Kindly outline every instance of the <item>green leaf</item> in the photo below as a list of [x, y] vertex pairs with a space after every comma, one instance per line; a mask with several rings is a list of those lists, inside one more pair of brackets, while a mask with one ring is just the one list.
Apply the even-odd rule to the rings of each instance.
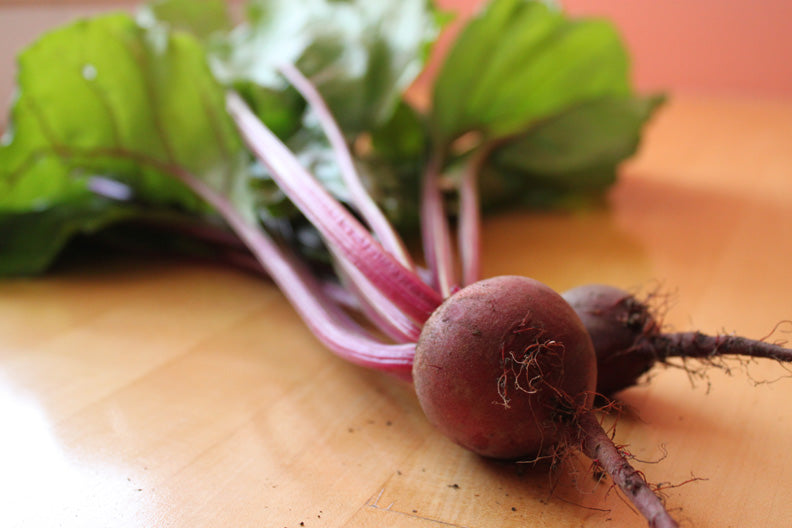
[[[431, 114], [423, 117], [404, 102], [402, 93], [422, 67], [442, 20], [431, 0], [380, 2], [358, 0], [250, 0], [247, 24], [231, 29], [225, 3], [219, 0], [156, 0], [141, 9], [137, 22], [123, 13], [80, 21], [45, 35], [19, 56], [19, 88], [6, 135], [0, 141], [0, 274], [42, 271], [74, 235], [99, 232], [120, 223], [164, 212], [204, 222], [211, 209], [168, 173], [175, 167], [189, 171], [231, 197], [244, 215], [302, 232], [307, 229], [302, 218], [246, 150], [225, 110], [225, 90], [230, 87], [240, 92], [262, 118], [341, 201], [347, 193], [326, 140], [302, 98], [276, 70], [282, 62], [294, 62], [318, 86], [353, 145], [366, 186], [398, 227], [411, 229], [417, 224], [419, 179], [431, 150], [458, 155], [456, 140], [467, 133], [491, 152], [480, 181], [485, 205], [515, 202], [531, 205], [553, 203], [579, 190], [599, 189], [613, 181], [619, 161], [634, 151], [640, 129], [657, 101], [630, 98], [626, 54], [612, 26], [600, 21], [570, 20], [544, 3], [524, 0], [496, 0], [463, 31], [436, 80]], [[95, 182], [115, 181], [122, 193], [97, 190]]]
[[150, 27], [155, 24], [164, 24], [170, 29], [188, 32], [202, 40], [206, 41], [220, 33], [224, 34], [231, 30], [232, 24], [226, 0], [156, 0], [142, 6], [138, 13], [138, 22], [145, 27]]
[[419, 214], [419, 189], [420, 179], [429, 155], [428, 131], [425, 122], [417, 112], [405, 102], [401, 101], [390, 119], [380, 127], [372, 131], [370, 148], [359, 148], [359, 167], [364, 176], [369, 192], [394, 225], [401, 231], [415, 231], [418, 226]]
[[303, 125], [302, 119], [306, 109], [306, 104], [298, 92], [291, 88], [277, 89], [259, 85], [251, 81], [237, 80], [232, 87], [243, 97], [251, 108], [267, 127], [271, 129], [281, 140], [286, 140], [301, 129]]
[[[421, 116], [402, 99], [389, 120], [368, 133], [361, 134], [352, 149], [357, 168], [369, 193], [378, 204], [392, 223], [398, 228], [412, 229], [418, 222], [418, 182], [428, 155], [428, 133]], [[327, 190], [343, 203], [349, 201], [349, 195], [338, 167], [334, 154], [323, 133], [308, 117], [302, 127], [285, 142], [310, 171], [319, 179]], [[269, 216], [295, 219], [301, 215], [271, 180], [265, 168], [254, 162], [257, 205], [266, 210]]]
[[41, 226], [71, 210], [75, 214], [69, 228], [56, 232], [30, 227], [42, 246], [58, 248], [63, 238], [80, 230], [81, 222], [88, 231], [118, 216], [82, 206], [94, 195], [88, 185], [99, 175], [128, 185], [135, 203], [206, 214], [209, 207], [167, 173], [170, 166], [180, 166], [234, 196], [243, 208], [246, 201], [244, 165], [246, 153], [225, 108], [225, 93], [209, 69], [202, 45], [188, 33], [152, 32], [138, 26], [128, 15], [115, 14], [79, 21], [45, 35], [19, 55], [18, 95], [11, 113], [11, 126], [0, 146], [0, 214], [6, 215], [36, 213], [24, 220]]
[[614, 183], [620, 163], [634, 154], [638, 148], [643, 125], [664, 100], [662, 96], [645, 97], [606, 97], [582, 103], [537, 124], [532, 128], [501, 143], [491, 152], [480, 178], [482, 201], [487, 207], [501, 206], [508, 203], [545, 207], [555, 205], [573, 195], [580, 195], [600, 192]]
[[276, 69], [281, 63], [293, 63], [316, 84], [344, 131], [351, 137], [362, 131], [369, 130], [388, 119], [403, 91], [421, 70], [427, 55], [426, 50], [437, 34], [439, 18], [430, 0], [406, 0], [398, 2], [374, 2], [366, 0], [252, 0], [248, 9], [249, 23], [232, 32], [224, 45], [215, 49], [215, 70], [222, 80], [230, 84], [247, 81], [275, 90], [285, 90], [286, 84]]
[[[377, 138], [387, 138], [412, 144], [413, 149], [426, 150], [426, 135], [422, 129], [417, 136], [406, 130], [396, 130], [393, 124], [405, 118], [401, 94], [422, 68], [443, 18], [430, 0], [410, 0], [401, 3], [369, 2], [362, 0], [254, 0], [248, 3], [248, 22], [237, 28], [223, 41], [210, 47], [213, 67], [217, 76], [237, 90], [266, 125], [270, 127], [339, 200], [346, 201], [348, 195], [329, 144], [303, 99], [276, 70], [280, 64], [293, 63], [317, 86], [344, 132], [352, 143], [361, 134], [371, 138], [378, 153], [376, 173], [370, 171], [373, 159], [358, 160], [376, 200], [397, 216], [402, 217], [401, 201], [384, 196], [388, 189], [400, 193], [399, 181], [405, 169], [403, 160], [383, 160], [384, 149], [395, 150], [396, 142], [386, 148]], [[299, 215], [270, 181], [266, 170], [254, 161], [256, 202], [268, 215], [295, 218]], [[419, 170], [411, 160], [410, 166], [417, 174]], [[388, 163], [400, 165], [397, 172]]]
[[371, 146], [376, 156], [383, 159], [398, 160], [417, 159], [421, 161], [427, 157], [428, 133], [426, 126], [421, 116], [408, 104], [402, 100], [398, 104], [390, 119], [371, 132]]
[[[490, 156], [491, 162], [500, 167], [556, 177], [593, 167], [616, 164], [634, 154], [638, 145], [643, 125], [664, 99], [660, 95], [645, 98], [617, 97], [606, 97], [582, 103], [539, 123], [531, 129], [504, 142]], [[568, 186], [579, 185], [588, 186], [586, 182], [568, 181]]]
[[[618, 165], [605, 165], [597, 167], [589, 167], [583, 171], [549, 177], [545, 174], [537, 174], [497, 167], [491, 164], [482, 168], [479, 181], [479, 187], [482, 209], [486, 212], [500, 212], [509, 207], [528, 209], [576, 208], [582, 204], [601, 198], [603, 189], [616, 181]], [[586, 181], [586, 186], [579, 187], [566, 185], [564, 181]]]
[[0, 214], [0, 276], [37, 274], [46, 270], [68, 242], [77, 234], [92, 234], [111, 224], [139, 216], [144, 213], [138, 206], [114, 202], [108, 199], [97, 196], [85, 196], [78, 199], [62, 203], [42, 210], [15, 214]]
[[483, 135], [485, 140], [494, 140], [517, 133], [571, 105], [606, 95], [629, 95], [628, 61], [624, 46], [612, 25], [604, 21], [567, 19], [562, 13], [542, 2], [523, 0], [494, 0], [479, 16], [472, 20], [459, 36], [442, 67], [434, 86], [431, 125], [437, 148], [446, 149], [455, 139], [468, 132], [475, 131]]
[[130, 184], [141, 197], [160, 203], [177, 204], [194, 210], [201, 203], [172, 178], [165, 177], [156, 165], [176, 164], [220, 186], [230, 187], [237, 170], [243, 146], [224, 108], [225, 92], [210, 73], [201, 44], [185, 33], [151, 35], [126, 15], [110, 15], [78, 22], [48, 34], [19, 55], [19, 96], [12, 111], [12, 128], [0, 151], [0, 210], [19, 210], [58, 202], [85, 188], [85, 181], [95, 173], [109, 174]]

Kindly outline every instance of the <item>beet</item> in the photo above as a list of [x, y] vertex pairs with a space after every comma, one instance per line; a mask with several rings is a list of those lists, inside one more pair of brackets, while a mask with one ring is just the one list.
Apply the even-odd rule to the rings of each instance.
[[532, 458], [555, 446], [577, 408], [589, 408], [592, 403], [596, 380], [596, 361], [591, 341], [577, 315], [557, 293], [537, 281], [525, 277], [503, 276], [478, 282], [455, 293], [436, 310], [425, 325], [418, 341], [413, 369], [414, 387], [427, 418], [452, 440], [477, 453], [496, 458]]
[[707, 359], [729, 355], [735, 355], [773, 359], [784, 362], [792, 362], [792, 351], [777, 344], [730, 335], [709, 336], [699, 332], [663, 332], [662, 326], [653, 315], [650, 307], [625, 290], [601, 284], [588, 284], [568, 290], [561, 295], [575, 310], [590, 335], [597, 356], [597, 394], [609, 396], [623, 389], [636, 384], [640, 377], [658, 363], [673, 357]]
[[580, 318], [589, 333], [596, 353], [598, 373], [597, 392], [604, 395], [610, 395], [632, 385], [655, 364], [657, 358], [650, 348], [642, 346], [642, 342], [649, 336], [660, 334], [660, 327], [646, 305], [637, 300], [633, 295], [621, 289], [611, 286], [596, 284], [591, 284], [574, 288], [563, 293], [562, 297], [570, 304]]

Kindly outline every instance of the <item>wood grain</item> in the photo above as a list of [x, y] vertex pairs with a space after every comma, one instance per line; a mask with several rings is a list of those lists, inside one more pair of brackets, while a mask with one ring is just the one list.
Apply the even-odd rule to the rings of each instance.
[[[68, 265], [43, 278], [0, 282], [0, 413], [4, 418], [0, 446], [0, 526], [315, 527], [639, 527], [643, 523], [607, 483], [596, 484], [586, 462], [572, 457], [555, 469], [483, 460], [448, 442], [426, 423], [408, 384], [346, 364], [319, 346], [271, 283], [234, 271], [182, 261], [110, 257], [81, 266]], [[667, 323], [677, 328], [737, 332], [756, 338], [767, 335], [778, 321], [792, 318], [792, 148], [792, 103], [675, 98], [653, 123], [640, 156], [626, 166], [605, 207], [569, 213], [510, 213], [487, 219], [485, 227], [485, 274], [519, 273], [534, 276], [561, 290], [591, 280], [667, 294]], [[621, 393], [626, 407], [616, 423], [615, 441], [627, 445], [649, 480], [664, 487], [668, 506], [687, 527], [789, 526], [792, 519], [792, 457], [786, 449], [792, 436], [790, 373], [774, 363], [730, 361], [696, 379], [680, 368], [657, 368], [648, 384]], [[792, 327], [786, 323], [774, 337], [788, 337]]]

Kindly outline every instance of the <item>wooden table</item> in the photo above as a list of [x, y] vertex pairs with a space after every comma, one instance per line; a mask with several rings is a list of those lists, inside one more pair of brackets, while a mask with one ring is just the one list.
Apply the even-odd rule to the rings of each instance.
[[[596, 485], [586, 463], [572, 458], [549, 475], [547, 468], [492, 462], [473, 455], [445, 440], [426, 422], [408, 384], [343, 363], [318, 344], [271, 283], [239, 272], [172, 260], [116, 259], [79, 268], [71, 267], [42, 278], [0, 282], [0, 526], [149, 527], [512, 527], [643, 526], [642, 521], [608, 484]], [[678, 329], [736, 332], [760, 339], [780, 321], [792, 318], [792, 102], [760, 102], [677, 97], [655, 119], [640, 156], [625, 168], [622, 180], [609, 195], [607, 207], [569, 213], [514, 213], [488, 219], [485, 228], [485, 275], [515, 273], [533, 276], [560, 290], [596, 280], [665, 295], [666, 323]], [[790, 372], [773, 363], [729, 361], [699, 379], [678, 368], [657, 368], [648, 384], [621, 393], [625, 407], [616, 424], [616, 442], [627, 445], [650, 482], [666, 485], [667, 505], [686, 527], [792, 526], [792, 424]], [[792, 333], [792, 322], [775, 332], [776, 339]]]

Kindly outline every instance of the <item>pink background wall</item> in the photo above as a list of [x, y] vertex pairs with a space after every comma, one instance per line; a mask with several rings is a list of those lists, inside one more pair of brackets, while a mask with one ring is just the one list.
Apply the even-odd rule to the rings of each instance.
[[[601, 15], [613, 20], [621, 30], [633, 57], [635, 82], [642, 91], [660, 89], [677, 93], [698, 93], [792, 99], [792, 0], [560, 0], [566, 10], [577, 15]], [[0, 0], [0, 107], [5, 106], [13, 86], [14, 57], [17, 50], [44, 29], [63, 22], [80, 14], [115, 8], [131, 9], [137, 3], [133, 0]], [[469, 13], [484, 0], [437, 0], [441, 6]]]

